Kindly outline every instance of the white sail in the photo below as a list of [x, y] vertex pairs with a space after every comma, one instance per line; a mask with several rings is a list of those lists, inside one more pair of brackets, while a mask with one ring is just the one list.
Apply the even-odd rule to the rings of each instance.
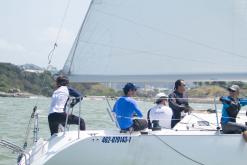
[[247, 51], [246, 43], [247, 39], [247, 4], [242, 0], [157, 0], [153, 1], [147, 0], [93, 0], [79, 32], [69, 56], [63, 69], [64, 72], [69, 75], [72, 81], [92, 82], [153, 81], [174, 80], [178, 78], [183, 78], [187, 80], [245, 80], [247, 77], [246, 67], [247, 57], [246, 53]]

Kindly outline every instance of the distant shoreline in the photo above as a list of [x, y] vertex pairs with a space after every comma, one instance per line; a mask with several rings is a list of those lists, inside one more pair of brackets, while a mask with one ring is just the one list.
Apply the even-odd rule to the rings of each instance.
[[[9, 97], [24, 98], [28, 98], [37, 96], [37, 95], [26, 92], [22, 92], [10, 93], [0, 91], [0, 97]], [[195, 98], [191, 97], [193, 98], [188, 98], [190, 103], [197, 103], [206, 104], [210, 104], [214, 103], [214, 98], [210, 98], [200, 97]], [[112, 100], [114, 101], [118, 99], [118, 97], [113, 97], [99, 96], [95, 96], [91, 95], [93, 96], [86, 96], [85, 95], [84, 100], [105, 100], [107, 98], [108, 100]], [[154, 98], [140, 97], [136, 97], [134, 98], [138, 101], [141, 101], [154, 102]], [[217, 98], [216, 101], [217, 105], [219, 102], [219, 101]]]
[[34, 96], [36, 96], [30, 93], [24, 92], [9, 93], [0, 91], [0, 97], [13, 97], [24, 98], [28, 98]]

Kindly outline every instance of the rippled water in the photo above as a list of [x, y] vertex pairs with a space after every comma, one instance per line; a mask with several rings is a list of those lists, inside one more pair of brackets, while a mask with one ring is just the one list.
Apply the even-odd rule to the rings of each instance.
[[[47, 114], [50, 102], [50, 98], [40, 98], [36, 99], [26, 98], [0, 98], [0, 139], [5, 139], [10, 141], [22, 147], [24, 140], [25, 132], [33, 107], [37, 102], [39, 117], [40, 137], [47, 138], [50, 136], [47, 119]], [[115, 125], [110, 119], [106, 110], [107, 106], [107, 102], [104, 100], [84, 100], [82, 103], [82, 115], [85, 120], [87, 129], [114, 129]], [[18, 156], [7, 149], [0, 147], [0, 165], [16, 164], [16, 158]], [[148, 109], [153, 106], [153, 102], [146, 102], [138, 101], [138, 104], [143, 111], [145, 116]], [[196, 104], [191, 104], [194, 109], [214, 109], [214, 105]], [[33, 144], [32, 143], [32, 129], [29, 137], [29, 145]], [[78, 108], [74, 109], [74, 114], [78, 114]], [[110, 101], [110, 104], [113, 105], [115, 101]], [[71, 128], [75, 129], [78, 127], [75, 126]]]

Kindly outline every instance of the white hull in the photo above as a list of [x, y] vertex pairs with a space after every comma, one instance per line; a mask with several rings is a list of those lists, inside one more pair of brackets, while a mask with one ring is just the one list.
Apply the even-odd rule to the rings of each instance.
[[[247, 145], [241, 134], [233, 134], [229, 135], [221, 134], [215, 130], [206, 129], [206, 127], [213, 127], [211, 126], [204, 126], [204, 129], [198, 130], [194, 125], [193, 129], [187, 130], [182, 130], [183, 123], [176, 127], [178, 131], [174, 130], [148, 131], [148, 134], [140, 134], [140, 132], [128, 133], [119, 133], [119, 131], [81, 131], [79, 140], [77, 131], [66, 132], [66, 134], [60, 133], [47, 141], [41, 141], [37, 142], [30, 152], [31, 153], [30, 164], [35, 165], [45, 164], [46, 165], [63, 165], [74, 164], [103, 165], [115, 164], [120, 165], [122, 164], [127, 165], [162, 165], [166, 163], [170, 165], [176, 165], [181, 164], [185, 165], [198, 164], [214, 165], [225, 164], [246, 164], [247, 160]], [[187, 119], [191, 119], [190, 117], [186, 117], [183, 122]]]
[[[159, 136], [160, 140], [156, 137], [151, 135], [147, 136], [140, 136], [132, 137], [130, 143], [122, 144], [102, 143], [102, 137], [97, 137], [79, 141], [55, 155], [44, 164], [49, 164], [53, 165], [58, 164], [63, 165], [69, 164], [72, 162], [78, 162], [78, 164], [103, 165], [115, 164], [142, 165], [164, 164], [166, 162], [171, 165], [184, 164], [199, 164], [193, 162], [192, 159], [203, 164], [245, 164], [247, 160], [247, 146], [240, 135], [226, 135], [222, 136], [208, 135], [168, 135], [163, 135]], [[176, 152], [165, 144], [169, 145], [181, 153]], [[189, 159], [184, 157], [180, 153], [185, 155], [191, 159]], [[98, 138], [99, 141], [92, 140]], [[117, 135], [121, 137], [126, 135]]]

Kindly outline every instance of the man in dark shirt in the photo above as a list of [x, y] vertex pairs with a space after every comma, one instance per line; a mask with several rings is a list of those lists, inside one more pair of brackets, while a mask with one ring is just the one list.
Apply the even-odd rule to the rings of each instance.
[[185, 93], [185, 85], [186, 87], [184, 80], [180, 79], [175, 82], [175, 84], [174, 91], [170, 94], [169, 95], [169, 107], [172, 109], [173, 113], [171, 124], [171, 128], [173, 128], [181, 119], [181, 113], [184, 112], [189, 112], [191, 109], [190, 105], [189, 107], [188, 99], [187, 95]]

